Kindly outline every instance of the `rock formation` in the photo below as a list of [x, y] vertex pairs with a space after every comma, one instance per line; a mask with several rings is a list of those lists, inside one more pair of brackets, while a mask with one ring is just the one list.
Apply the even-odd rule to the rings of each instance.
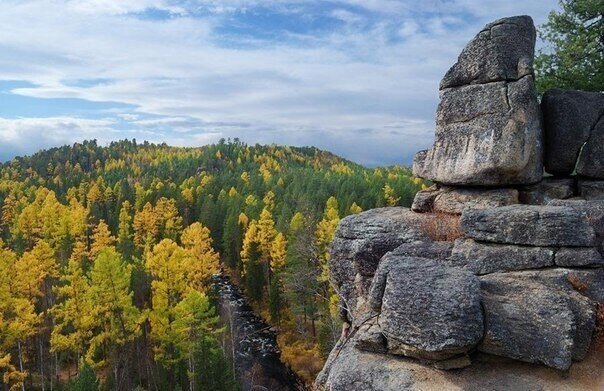
[[[417, 194], [411, 208], [379, 208], [342, 219], [331, 247], [330, 276], [343, 306], [344, 331], [316, 382], [317, 388], [331, 391], [441, 389], [603, 389], [604, 346], [593, 343], [599, 310], [604, 313], [604, 94], [553, 90], [545, 94], [540, 108], [535, 94], [532, 69], [535, 30], [530, 16], [500, 19], [486, 26], [466, 47], [441, 82], [441, 100], [436, 117], [436, 135], [433, 148], [415, 155], [414, 174], [434, 182], [434, 186]], [[566, 371], [569, 375], [562, 379], [555, 371]], [[441, 235], [443, 228], [451, 235]]]
[[414, 171], [418, 176], [443, 184], [489, 186], [503, 186], [538, 182], [542, 175], [542, 130], [532, 71], [535, 40], [535, 29], [531, 18], [527, 16], [500, 19], [489, 24], [474, 38], [462, 52], [456, 64], [447, 72], [440, 85], [440, 102], [436, 116], [436, 133], [434, 146], [430, 149], [417, 154], [414, 161]]

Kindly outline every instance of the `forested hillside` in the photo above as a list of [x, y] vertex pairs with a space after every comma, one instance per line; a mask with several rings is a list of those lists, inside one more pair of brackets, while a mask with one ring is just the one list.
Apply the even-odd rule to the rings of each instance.
[[116, 389], [236, 389], [228, 360], [221, 350], [222, 332], [213, 309], [210, 276], [222, 270], [241, 286], [259, 314], [278, 328], [283, 356], [299, 374], [309, 379], [319, 370], [340, 330], [337, 315], [338, 302], [328, 283], [327, 248], [340, 217], [385, 205], [409, 205], [422, 184], [404, 167], [368, 169], [318, 149], [271, 146], [248, 146], [236, 140], [198, 148], [180, 148], [121, 140], [103, 148], [92, 141], [44, 151], [0, 165], [0, 383], [15, 389], [92, 389], [96, 387]]

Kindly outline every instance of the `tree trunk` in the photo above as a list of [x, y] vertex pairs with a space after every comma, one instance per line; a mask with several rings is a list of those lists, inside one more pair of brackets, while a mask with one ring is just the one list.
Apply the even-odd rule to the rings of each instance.
[[[21, 342], [19, 341], [17, 342], [18, 348], [19, 364], [20, 372], [23, 372], [23, 360], [22, 353]], [[25, 391], [24, 381], [21, 385], [21, 390], [24, 391]]]
[[38, 336], [39, 357], [40, 361], [40, 370], [42, 391], [45, 391], [45, 385], [44, 368], [43, 347], [42, 338]]
[[195, 365], [193, 355], [190, 355], [188, 360], [189, 362], [189, 373], [190, 371], [189, 378], [189, 391], [195, 391]]

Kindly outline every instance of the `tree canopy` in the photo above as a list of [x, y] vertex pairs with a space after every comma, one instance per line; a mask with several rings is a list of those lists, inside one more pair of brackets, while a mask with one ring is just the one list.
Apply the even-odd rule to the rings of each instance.
[[535, 60], [535, 69], [538, 92], [542, 93], [551, 88], [576, 89], [588, 91], [604, 91], [604, 0], [559, 0], [561, 11], [553, 11], [549, 14], [548, 21], [539, 28], [540, 37], [545, 41], [546, 47], [539, 52]]
[[248, 145], [235, 140], [197, 148], [179, 148], [125, 140], [103, 147], [92, 141], [47, 150], [0, 165], [0, 289], [0, 384], [13, 389], [41, 388], [63, 382], [74, 388], [131, 390], [139, 386], [148, 389], [236, 389], [229, 360], [222, 347], [225, 337], [215, 315], [211, 276], [222, 271], [239, 283], [259, 314], [280, 328], [279, 341], [285, 359], [303, 376], [314, 377], [338, 335], [337, 298], [329, 284], [328, 247], [340, 218], [371, 208], [390, 205], [410, 205], [416, 191], [425, 185], [405, 167], [366, 168], [315, 148]]

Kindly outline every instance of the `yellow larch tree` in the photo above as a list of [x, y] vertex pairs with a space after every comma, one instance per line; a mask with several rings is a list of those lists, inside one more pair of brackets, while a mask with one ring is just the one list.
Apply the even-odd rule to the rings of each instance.
[[131, 267], [125, 264], [121, 257], [113, 248], [105, 247], [100, 252], [94, 262], [90, 275], [90, 287], [86, 290], [85, 301], [92, 304], [89, 309], [89, 313], [91, 322], [90, 327], [93, 332], [88, 341], [89, 345], [86, 355], [87, 362], [98, 368], [103, 368], [110, 364], [114, 365], [113, 370], [115, 375], [119, 369], [117, 359], [120, 355], [122, 347], [136, 338], [140, 333], [140, 325], [143, 319], [139, 310], [134, 306], [130, 289]]
[[182, 219], [179, 215], [175, 200], [163, 197], [158, 200], [154, 209], [154, 212], [157, 217], [159, 228], [159, 233], [162, 238], [168, 238], [176, 241], [182, 230]]
[[87, 293], [90, 287], [90, 283], [82, 268], [82, 264], [80, 250], [73, 252], [66, 270], [61, 279], [61, 283], [55, 290], [59, 303], [53, 307], [52, 312], [54, 316], [55, 326], [51, 332], [51, 352], [68, 352], [76, 355], [74, 363], [79, 364], [81, 358], [86, 351], [88, 341], [92, 334], [91, 325], [95, 323], [91, 315], [94, 304], [87, 300]]
[[[243, 262], [245, 266], [250, 259], [251, 250], [254, 243], [257, 245], [258, 227], [256, 221], [252, 220], [248, 225], [243, 238], [242, 249], [240, 254]], [[243, 271], [245, 272], [245, 267]]]
[[388, 206], [396, 206], [400, 199], [400, 197], [397, 197], [395, 192], [393, 188], [388, 184], [385, 184], [383, 188], [384, 196], [385, 201]]
[[134, 217], [133, 230], [134, 228], [134, 242], [137, 247], [142, 250], [151, 248], [155, 242], [159, 232], [159, 223], [157, 215], [154, 211], [153, 207], [150, 203], [146, 203], [143, 207], [141, 211], [137, 212]]
[[116, 240], [114, 236], [112, 236], [108, 226], [104, 220], [100, 220], [99, 224], [94, 228], [92, 238], [92, 242], [90, 252], [91, 259], [95, 259], [102, 249], [106, 247], [114, 247]]
[[257, 231], [256, 240], [259, 245], [259, 249], [262, 255], [262, 260], [269, 260], [273, 241], [277, 233], [274, 222], [272, 214], [267, 206], [262, 211], [259, 218], [257, 222]]
[[[2, 241], [0, 240], [0, 281], [0, 374], [4, 383], [8, 385], [11, 390], [24, 389], [23, 383], [28, 374], [25, 368], [25, 355], [23, 343], [36, 333], [36, 329], [40, 319], [35, 310], [35, 301], [29, 298], [27, 290], [22, 289], [28, 286], [23, 279], [30, 278], [29, 274], [20, 274], [16, 267], [18, 256], [12, 251], [4, 248]], [[17, 359], [12, 361], [10, 352], [17, 348]]]
[[188, 251], [179, 246], [173, 241], [169, 239], [164, 239], [156, 245], [146, 255], [146, 266], [152, 278], [151, 286], [152, 292], [152, 308], [148, 315], [151, 326], [151, 337], [154, 342], [154, 350], [155, 358], [169, 370], [170, 383], [173, 381], [173, 367], [184, 357], [177, 347], [184, 337], [178, 323], [177, 305], [191, 288], [188, 283], [189, 271], [186, 267], [192, 264], [191, 255]]
[[326, 282], [329, 276], [328, 267], [329, 256], [328, 247], [334, 237], [337, 226], [339, 222], [338, 203], [335, 197], [330, 197], [327, 201], [322, 220], [317, 224], [316, 233], [316, 239], [318, 251], [318, 257], [322, 270], [319, 278], [321, 282]]
[[282, 233], [278, 233], [275, 237], [272, 243], [271, 250], [271, 261], [270, 265], [273, 272], [283, 269], [285, 265], [287, 250], [287, 242], [286, 237]]
[[39, 240], [31, 251], [25, 252], [21, 258], [15, 263], [15, 270], [20, 277], [18, 281], [20, 285], [18, 289], [23, 292], [32, 300], [39, 298], [49, 293], [48, 290], [49, 286], [46, 283], [48, 278], [53, 278], [58, 276], [58, 267], [55, 258], [55, 252], [45, 240]]
[[219, 255], [212, 246], [212, 240], [210, 230], [198, 222], [192, 224], [184, 230], [181, 236], [181, 242], [186, 251], [190, 254], [190, 257], [186, 258], [184, 266], [187, 271], [187, 280], [189, 285], [200, 291], [205, 291], [209, 288], [212, 275], [218, 273], [220, 267], [219, 263], [220, 259]]

